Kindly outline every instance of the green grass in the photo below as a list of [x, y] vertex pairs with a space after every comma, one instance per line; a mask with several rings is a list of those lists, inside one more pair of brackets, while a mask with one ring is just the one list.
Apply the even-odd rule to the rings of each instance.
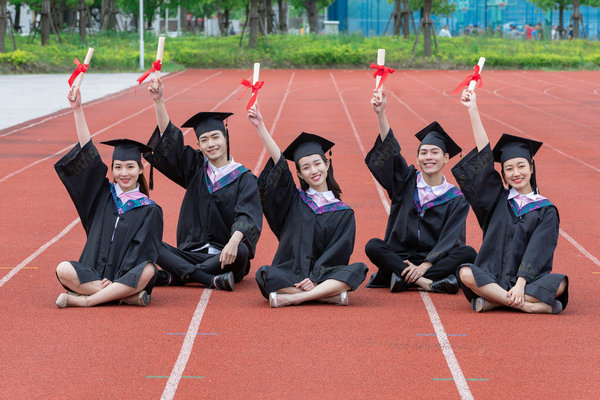
[[[414, 59], [412, 50], [414, 37], [408, 40], [390, 36], [368, 38], [358, 35], [308, 35], [304, 36], [280, 35], [259, 38], [255, 49], [247, 50], [247, 39], [241, 48], [239, 44], [239, 36], [218, 38], [210, 38], [192, 35], [167, 39], [164, 57], [164, 71], [173, 71], [185, 68], [249, 68], [254, 61], [267, 68], [364, 68], [376, 59], [376, 49], [386, 48], [386, 64], [395, 68], [407, 69], [416, 68], [436, 69], [471, 68], [481, 55], [486, 57], [486, 67], [510, 69], [600, 69], [600, 42], [583, 40], [567, 41], [528, 41], [489, 37], [460, 37], [439, 39], [439, 51], [434, 50], [431, 58], [423, 57], [422, 37]], [[72, 61], [76, 56], [82, 61], [88, 47], [95, 47], [95, 52], [90, 67], [95, 71], [112, 72], [137, 71], [139, 67], [138, 55], [138, 35], [134, 33], [88, 35], [87, 43], [82, 44], [76, 34], [63, 34], [60, 46], [52, 37], [50, 45], [41, 46], [37, 37], [35, 43], [27, 43], [27, 38], [17, 37], [17, 52], [0, 53], [0, 73], [23, 73], [70, 72], [74, 67]], [[148, 33], [145, 37], [146, 66], [150, 66], [155, 53], [157, 38]], [[12, 48], [7, 39], [7, 48]]]

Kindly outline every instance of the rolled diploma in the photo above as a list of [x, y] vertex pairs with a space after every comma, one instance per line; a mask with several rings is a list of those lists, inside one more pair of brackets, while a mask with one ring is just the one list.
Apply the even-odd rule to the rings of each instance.
[[[377, 65], [384, 65], [385, 63], [385, 49], [378, 49], [377, 60]], [[376, 76], [376, 81], [375, 86], [376, 90], [381, 80], [381, 76]], [[381, 88], [380, 87], [379, 92], [381, 95]]]
[[[156, 60], [160, 60], [162, 65], [163, 54], [164, 52], [165, 36], [159, 37], [156, 59]], [[157, 80], [160, 76], [160, 71], [154, 71], [154, 76]]]
[[254, 85], [259, 79], [260, 67], [260, 63], [254, 63], [254, 68], [252, 84]]
[[[81, 85], [84, 74], [82, 71], [76, 78], [71, 88], [71, 99], [74, 100], [75, 93], [80, 86]], [[92, 56], [94, 52], [94, 48], [89, 47], [88, 51], [84, 60], [83, 64], [88, 65], [90, 63]]]
[[[478, 64], [479, 68], [479, 73], [481, 74], [484, 64], [486, 59], [484, 57], [480, 57]], [[473, 80], [469, 83], [468, 89], [469, 91], [473, 91], [475, 88], [477, 84], [477, 81]]]

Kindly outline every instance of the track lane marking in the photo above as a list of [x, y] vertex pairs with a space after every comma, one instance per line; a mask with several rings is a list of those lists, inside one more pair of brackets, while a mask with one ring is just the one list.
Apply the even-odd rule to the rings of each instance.
[[[462, 400], [472, 400], [473, 398], [467, 382], [453, 351], [436, 309], [427, 292], [420, 292], [423, 301], [434, 329], [437, 338], [459, 393]], [[342, 94], [332, 73], [330, 71], [330, 76], [337, 92], [359, 147], [364, 157], [366, 157], [366, 153], [358, 132], [343, 98]], [[376, 183], [382, 204], [388, 215], [390, 211], [390, 206], [388, 201], [383, 194], [383, 190], [377, 181]], [[373, 181], [375, 179], [371, 174]]]
[[[52, 154], [27, 165], [24, 167], [7, 175], [0, 179], [0, 183], [32, 167], [51, 158], [55, 157], [71, 149], [74, 145], [70, 145]], [[152, 104], [111, 124], [90, 135], [92, 138], [134, 117], [154, 107]], [[192, 89], [193, 87], [198, 85], [213, 77], [221, 74], [221, 71], [217, 72], [186, 88], [166, 98], [165, 101], [167, 101], [174, 97], [179, 95]]]

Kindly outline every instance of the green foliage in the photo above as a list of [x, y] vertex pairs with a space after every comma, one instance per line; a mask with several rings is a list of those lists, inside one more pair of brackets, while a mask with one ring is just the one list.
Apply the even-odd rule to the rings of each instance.
[[[530, 69], [600, 69], [600, 42], [583, 40], [563, 41], [526, 41], [495, 37], [469, 37], [439, 38], [440, 52], [435, 52], [430, 59], [417, 55], [417, 59], [412, 60], [412, 49], [414, 37], [410, 40], [389, 36], [369, 38], [358, 35], [274, 35], [259, 38], [255, 49], [251, 50], [239, 47], [239, 36], [211, 38], [190, 35], [177, 38], [167, 38], [164, 57], [164, 71], [171, 71], [185, 68], [250, 68], [253, 62], [260, 62], [264, 68], [366, 68], [370, 63], [375, 61], [378, 48], [386, 48], [386, 64], [394, 68], [405, 69], [419, 68], [446, 69], [456, 68], [471, 69], [481, 55], [487, 58], [486, 67]], [[88, 46], [96, 48], [90, 67], [94, 72], [138, 71], [138, 36], [134, 33], [88, 35], [87, 44], [80, 44], [78, 35], [62, 35], [63, 43], [59, 47], [54, 40], [47, 46], [26, 43], [26, 38], [16, 37], [19, 51], [0, 54], [0, 72], [8, 73], [45, 72], [70, 72], [74, 67], [73, 60], [76, 56], [82, 61]], [[147, 33], [145, 39], [146, 63], [148, 69], [156, 50], [157, 37]]]

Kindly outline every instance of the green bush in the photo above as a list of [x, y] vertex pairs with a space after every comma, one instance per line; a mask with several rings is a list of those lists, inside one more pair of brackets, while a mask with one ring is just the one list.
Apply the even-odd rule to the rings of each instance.
[[[247, 50], [247, 36], [240, 47], [240, 36], [220, 38], [185, 35], [178, 38], [168, 38], [165, 49], [163, 71], [173, 71], [188, 68], [250, 68], [253, 62], [260, 62], [265, 68], [364, 68], [376, 60], [377, 48], [386, 48], [386, 64], [396, 68], [471, 69], [481, 55], [487, 58], [486, 66], [495, 68], [544, 69], [598, 69], [600, 65], [600, 43], [596, 41], [526, 41], [495, 37], [469, 37], [439, 38], [439, 51], [434, 50], [431, 58], [423, 57], [423, 37], [420, 38], [415, 57], [413, 53], [414, 36], [409, 39], [388, 36], [367, 38], [360, 35], [274, 35], [258, 38], [255, 49]], [[46, 72], [70, 72], [74, 69], [73, 60], [77, 56], [82, 62], [88, 46], [96, 48], [90, 67], [95, 71], [115, 72], [120, 71], [137, 71], [139, 67], [139, 39], [136, 33], [110, 33], [88, 36], [87, 43], [82, 44], [76, 34], [61, 34], [61, 45], [52, 40], [47, 46], [27, 42], [27, 38], [17, 37], [17, 51], [0, 54], [0, 72], [9, 73]], [[157, 37], [147, 33], [145, 37], [145, 52], [146, 68], [150, 68], [156, 49]]]

